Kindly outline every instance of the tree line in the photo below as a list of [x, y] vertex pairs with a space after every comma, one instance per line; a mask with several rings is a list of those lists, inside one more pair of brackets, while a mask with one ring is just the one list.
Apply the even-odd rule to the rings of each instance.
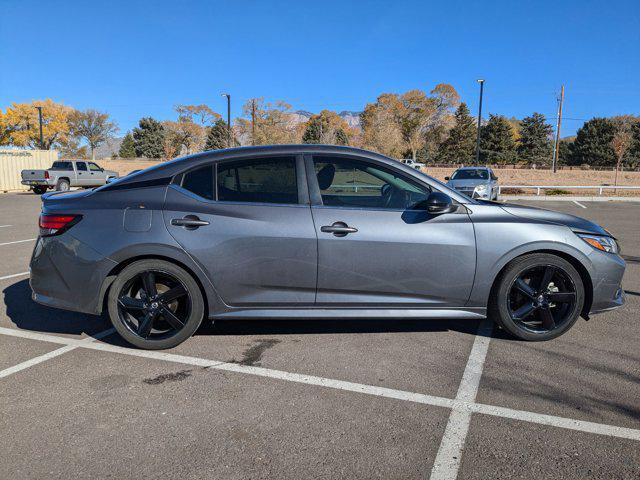
[[[115, 156], [123, 157], [170, 158], [180, 155], [232, 146], [301, 143], [348, 145], [374, 150], [395, 158], [410, 158], [427, 163], [466, 164], [475, 162], [477, 134], [477, 122], [454, 88], [447, 84], [438, 84], [429, 92], [414, 89], [404, 93], [384, 93], [373, 102], [366, 105], [360, 116], [360, 127], [352, 127], [336, 112], [324, 110], [301, 122], [290, 105], [283, 101], [268, 102], [261, 98], [250, 99], [244, 104], [242, 116], [235, 119], [230, 130], [220, 114], [206, 105], [176, 105], [174, 119], [161, 121], [147, 116], [139, 120], [138, 126], [126, 133]], [[91, 109], [78, 110], [50, 100], [28, 103], [14, 103], [4, 111], [0, 110], [0, 144], [34, 148], [59, 149], [63, 157], [95, 157], [95, 150], [118, 132], [118, 126], [106, 113]], [[584, 123], [575, 136], [559, 141], [559, 164], [636, 168], [640, 167], [640, 117], [628, 115], [608, 118], [594, 118]], [[520, 120], [491, 113], [480, 125], [479, 161], [484, 164], [513, 164], [546, 166], [551, 163], [553, 152], [553, 128], [542, 113], [534, 113]], [[38, 110], [41, 106], [43, 119], [42, 144], [40, 140]]]

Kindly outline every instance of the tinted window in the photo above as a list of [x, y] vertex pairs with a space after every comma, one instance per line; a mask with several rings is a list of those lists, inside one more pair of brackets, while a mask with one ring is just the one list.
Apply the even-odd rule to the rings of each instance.
[[404, 175], [373, 163], [338, 158], [316, 157], [314, 163], [323, 204], [330, 206], [357, 207], [383, 209], [404, 209], [413, 208], [417, 203], [426, 199], [430, 192], [429, 187], [424, 186]]
[[295, 157], [275, 157], [267, 158], [225, 162], [219, 163], [217, 169], [217, 192], [219, 201], [229, 201], [263, 203], [296, 204], [298, 200], [295, 161]]
[[471, 179], [480, 180], [484, 180], [488, 179], [488, 174], [487, 170], [467, 169], [469, 170], [458, 170], [453, 174], [452, 179], [457, 180], [473, 180]]
[[199, 196], [206, 199], [213, 200], [214, 198], [213, 168], [210, 164], [209, 166], [202, 167], [188, 172], [184, 174], [181, 186], [186, 189]]
[[53, 163], [51, 169], [54, 170], [61, 170], [72, 171], [73, 169], [72, 163], [67, 161], [58, 161]]
[[87, 168], [86, 163], [82, 162], [76, 162], [76, 166], [78, 171], [87, 171]]
[[97, 164], [90, 162], [89, 165], [89, 169], [92, 171], [101, 171], [102, 169]]

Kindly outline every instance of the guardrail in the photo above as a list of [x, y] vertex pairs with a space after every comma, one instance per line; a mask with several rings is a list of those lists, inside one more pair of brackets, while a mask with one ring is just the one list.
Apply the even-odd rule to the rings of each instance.
[[628, 190], [640, 190], [640, 186], [587, 186], [579, 185], [581, 186], [572, 185], [568, 186], [556, 185], [499, 185], [498, 190], [499, 195], [503, 189], [513, 188], [532, 189], [536, 189], [536, 195], [540, 195], [542, 190], [567, 189], [567, 190], [574, 189], [594, 190], [598, 190], [598, 195], [602, 196], [604, 189], [615, 190], [621, 189]]

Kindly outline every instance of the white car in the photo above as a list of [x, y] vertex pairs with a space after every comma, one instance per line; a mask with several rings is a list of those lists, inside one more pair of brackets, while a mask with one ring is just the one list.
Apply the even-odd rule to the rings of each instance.
[[401, 162], [417, 170], [421, 170], [421, 168], [425, 165], [422, 163], [416, 162], [415, 160], [411, 159], [402, 159]]

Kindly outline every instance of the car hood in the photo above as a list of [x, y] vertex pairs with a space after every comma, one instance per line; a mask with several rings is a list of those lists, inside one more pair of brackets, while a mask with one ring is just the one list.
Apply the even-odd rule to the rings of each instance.
[[453, 188], [468, 187], [470, 188], [478, 185], [490, 183], [488, 180], [468, 179], [464, 180], [451, 180], [446, 184]]
[[518, 205], [510, 204], [503, 204], [499, 206], [508, 213], [517, 217], [535, 220], [539, 220], [551, 223], [567, 226], [573, 230], [587, 233], [591, 233], [599, 235], [610, 235], [606, 230], [599, 225], [586, 219], [568, 214], [553, 211], [544, 209]]

